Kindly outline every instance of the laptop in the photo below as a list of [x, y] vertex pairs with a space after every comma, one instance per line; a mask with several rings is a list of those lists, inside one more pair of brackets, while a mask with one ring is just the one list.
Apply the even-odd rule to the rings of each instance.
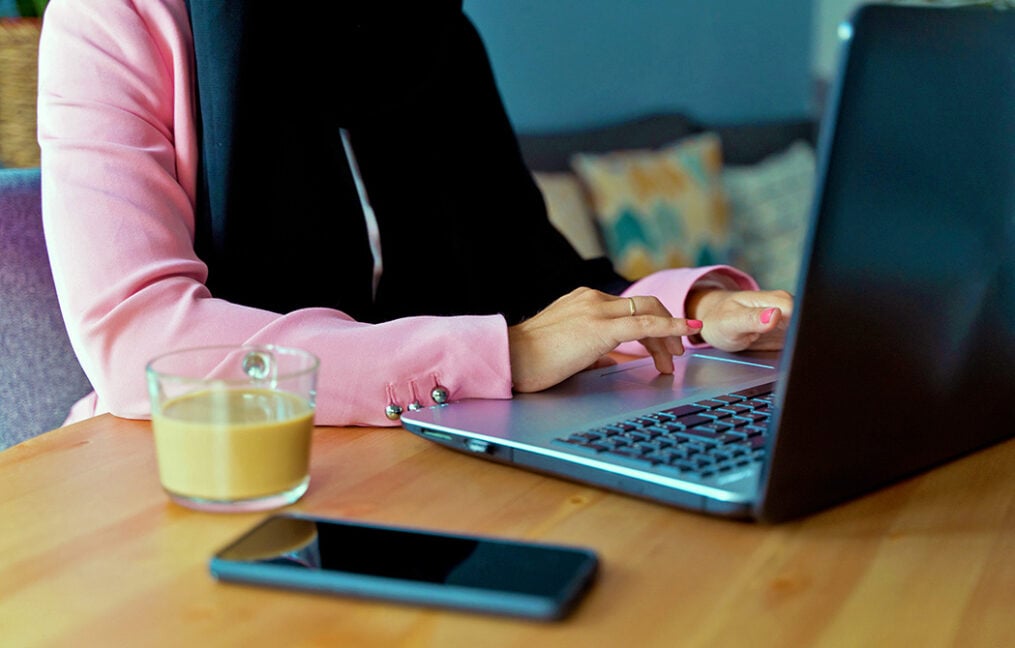
[[865, 5], [842, 26], [843, 52], [819, 142], [819, 172], [794, 312], [785, 348], [780, 354], [730, 354], [702, 348], [678, 358], [673, 376], [657, 374], [648, 358], [581, 373], [551, 389], [506, 400], [470, 399], [403, 413], [402, 426], [421, 437], [483, 459], [500, 462], [711, 515], [773, 523], [807, 516], [1015, 436], [1015, 203], [1015, 10]]

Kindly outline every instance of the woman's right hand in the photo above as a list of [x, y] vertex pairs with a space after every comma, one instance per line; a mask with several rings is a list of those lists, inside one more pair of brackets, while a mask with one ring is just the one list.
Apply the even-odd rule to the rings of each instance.
[[646, 348], [660, 373], [671, 374], [674, 369], [672, 356], [684, 353], [682, 337], [700, 333], [702, 322], [676, 318], [653, 296], [618, 297], [589, 288], [579, 288], [558, 299], [536, 315], [508, 329], [513, 388], [518, 392], [533, 392], [548, 388], [593, 365], [623, 342], [640, 341]]

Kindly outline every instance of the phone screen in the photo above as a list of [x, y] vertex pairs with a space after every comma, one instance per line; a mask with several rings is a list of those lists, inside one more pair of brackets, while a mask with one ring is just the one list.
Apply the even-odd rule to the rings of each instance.
[[272, 515], [236, 541], [212, 556], [211, 573], [221, 579], [495, 613], [547, 619], [562, 618], [590, 585], [599, 565], [595, 553], [585, 548], [367, 524], [289, 514]]

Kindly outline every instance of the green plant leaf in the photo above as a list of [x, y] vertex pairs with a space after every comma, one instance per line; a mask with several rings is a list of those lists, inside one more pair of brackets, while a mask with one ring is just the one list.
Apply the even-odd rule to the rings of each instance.
[[18, 15], [22, 17], [41, 17], [48, 3], [48, 0], [16, 0], [15, 4], [16, 6]]

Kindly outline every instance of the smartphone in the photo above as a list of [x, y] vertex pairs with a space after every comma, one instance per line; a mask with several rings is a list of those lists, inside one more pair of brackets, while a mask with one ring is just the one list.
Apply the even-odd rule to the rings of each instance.
[[566, 616], [589, 588], [598, 570], [599, 561], [595, 552], [587, 548], [352, 522], [291, 513], [271, 515], [235, 541], [214, 554], [210, 562], [210, 573], [219, 580], [270, 586], [544, 620], [557, 620]]

